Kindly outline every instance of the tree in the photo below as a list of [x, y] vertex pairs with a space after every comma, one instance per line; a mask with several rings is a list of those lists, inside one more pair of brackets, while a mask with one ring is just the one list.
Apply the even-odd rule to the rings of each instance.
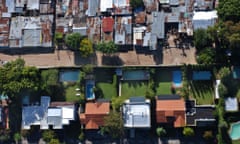
[[54, 36], [54, 42], [57, 44], [61, 41], [63, 40], [63, 34], [59, 32], [56, 32]]
[[166, 135], [166, 130], [162, 127], [158, 127], [156, 130], [157, 136], [160, 137]]
[[226, 94], [228, 94], [228, 90], [224, 84], [220, 83], [219, 87], [218, 88], [219, 93], [220, 97], [223, 97], [221, 98], [225, 97]]
[[193, 136], [194, 134], [194, 130], [192, 128], [188, 127], [184, 127], [183, 131], [183, 135], [187, 137]]
[[60, 141], [58, 139], [54, 138], [53, 139], [52, 138], [48, 144], [60, 144]]
[[104, 54], [110, 55], [117, 52], [118, 50], [118, 46], [112, 41], [108, 41], [110, 42], [102, 42], [97, 44], [96, 48], [97, 50], [102, 52]]
[[55, 138], [55, 134], [54, 131], [50, 130], [47, 130], [43, 132], [42, 136], [44, 141], [46, 141], [48, 143], [53, 139]]
[[198, 29], [194, 31], [194, 44], [198, 52], [199, 52], [205, 48], [210, 46], [210, 48], [212, 44], [211, 40], [211, 36], [210, 38], [207, 32], [207, 30], [203, 29]]
[[238, 0], [219, 0], [219, 4], [217, 9], [217, 13], [218, 13], [220, 19], [224, 21], [231, 20], [236, 22], [240, 21], [240, 8], [239, 10], [240, 1]]
[[35, 67], [25, 66], [25, 63], [23, 59], [16, 59], [15, 61], [9, 62], [2, 67], [0, 69], [0, 90], [1, 92], [5, 92], [10, 98], [14, 98], [15, 97], [17, 93], [18, 95], [24, 90], [26, 90], [35, 91], [39, 89], [40, 79], [39, 70]]
[[73, 50], [78, 50], [80, 46], [80, 43], [83, 37], [78, 33], [70, 33], [72, 34], [67, 34], [65, 38], [65, 42], [68, 47]]
[[130, 0], [130, 6], [134, 9], [139, 7], [143, 7], [144, 5], [143, 0]]
[[108, 116], [104, 117], [104, 128], [105, 132], [109, 133], [113, 138], [117, 138], [123, 136], [124, 132], [123, 121], [122, 117], [120, 113], [115, 111], [111, 111]]
[[214, 49], [210, 47], [211, 48], [205, 48], [201, 51], [200, 52], [197, 57], [197, 60], [198, 64], [205, 64], [209, 65], [210, 64], [214, 64], [215, 62], [215, 58], [216, 54], [215, 49]]
[[18, 144], [19, 140], [21, 140], [21, 136], [20, 133], [15, 133], [14, 136], [15, 143]]
[[212, 131], [205, 131], [203, 135], [203, 138], [207, 140], [211, 140], [213, 138], [213, 134]]
[[91, 42], [91, 41], [86, 38], [84, 38], [81, 42], [80, 47], [79, 51], [80, 50], [82, 58], [83, 57], [87, 57], [91, 54], [93, 53], [93, 46]]
[[42, 84], [42, 88], [45, 89], [50, 86], [53, 86], [58, 84], [58, 79], [59, 81], [58, 74], [58, 70], [56, 69], [47, 69], [49, 70], [45, 70], [41, 71], [41, 78]]
[[56, 69], [48, 69], [46, 70], [42, 70], [41, 73], [41, 94], [45, 95], [49, 95], [54, 100], [60, 100], [61, 98], [64, 99], [63, 89], [61, 84], [59, 82], [59, 71]]
[[116, 97], [112, 98], [112, 106], [114, 111], [119, 111], [121, 106], [122, 106], [123, 103], [125, 99], [122, 95], [121, 97]]

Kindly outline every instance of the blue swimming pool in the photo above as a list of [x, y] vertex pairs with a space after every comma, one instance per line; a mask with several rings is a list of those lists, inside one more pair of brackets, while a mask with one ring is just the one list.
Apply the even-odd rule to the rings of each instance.
[[192, 79], [195, 80], [210, 80], [211, 78], [211, 72], [209, 71], [193, 71]]
[[149, 72], [144, 70], [133, 70], [131, 71], [124, 71], [123, 76], [123, 80], [148, 80], [150, 75], [149, 76]]
[[76, 82], [78, 80], [80, 72], [80, 70], [67, 70], [65, 71], [60, 71], [59, 77], [59, 81], [62, 82], [66, 81], [69, 82]]
[[234, 67], [233, 72], [233, 78], [235, 79], [239, 79], [240, 77], [240, 67]]
[[94, 88], [94, 82], [92, 81], [87, 81], [86, 84], [86, 98], [87, 100], [91, 100], [95, 99], [95, 96], [93, 88]]
[[172, 80], [173, 82], [175, 87], [180, 87], [182, 83], [182, 72], [179, 70], [175, 71], [173, 71], [172, 75], [173, 73]]
[[231, 125], [230, 136], [232, 140], [236, 140], [240, 139], [240, 122], [236, 122], [238, 123], [235, 123]]

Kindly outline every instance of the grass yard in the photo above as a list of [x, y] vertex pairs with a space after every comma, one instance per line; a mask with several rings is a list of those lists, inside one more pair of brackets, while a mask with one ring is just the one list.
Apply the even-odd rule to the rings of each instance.
[[233, 139], [232, 144], [240, 144], [240, 140], [234, 140]]
[[190, 98], [195, 98], [198, 105], [199, 104], [213, 104], [214, 102], [214, 89], [213, 84], [209, 81], [193, 81], [191, 82], [190, 83]]
[[156, 91], [156, 95], [165, 94], [171, 94], [172, 78], [172, 69], [170, 68], [160, 68], [162, 69], [157, 69], [155, 73], [155, 80], [154, 78], [156, 85], [155, 87]]
[[70, 85], [72, 86], [67, 86], [65, 90], [66, 100], [68, 102], [79, 102], [84, 99], [84, 94], [82, 94], [79, 96], [76, 95], [76, 93], [80, 93], [81, 92], [77, 92], [76, 89], [77, 88], [79, 87], [76, 85]]
[[143, 81], [124, 81], [126, 82], [122, 82], [122, 88], [121, 95], [127, 98], [134, 96], [145, 96], [146, 91], [148, 86], [148, 83]]
[[116, 97], [118, 95], [117, 92], [117, 78], [115, 74], [115, 68], [99, 68], [95, 70], [96, 86], [99, 89], [98, 94], [99, 96], [107, 99], [111, 99], [112, 97]]
[[173, 94], [171, 92], [171, 88], [172, 82], [160, 82], [160, 84], [159, 82], [156, 90], [156, 94], [158, 95], [167, 94]]
[[111, 97], [115, 97], [119, 94], [117, 94], [116, 86], [114, 84], [110, 83], [103, 83], [99, 82], [98, 84], [97, 82], [97, 87], [101, 89], [102, 93], [104, 98], [109, 99], [113, 98]]

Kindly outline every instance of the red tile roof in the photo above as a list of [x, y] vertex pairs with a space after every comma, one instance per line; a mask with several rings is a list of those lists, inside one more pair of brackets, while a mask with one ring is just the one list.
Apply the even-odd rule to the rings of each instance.
[[81, 114], [80, 115], [80, 120], [82, 124], [85, 124], [85, 129], [97, 129], [100, 127], [98, 126], [103, 126], [104, 122], [104, 117], [108, 115], [110, 111], [110, 103], [108, 102], [97, 102], [95, 103], [91, 102], [87, 102], [85, 108], [85, 113]]
[[113, 18], [109, 17], [105, 17], [104, 19], [103, 17], [102, 24], [102, 28], [103, 32], [112, 32], [113, 30], [114, 22]]
[[180, 127], [185, 126], [185, 101], [183, 99], [165, 100], [161, 100], [157, 99], [156, 104], [156, 119], [157, 123], [168, 123], [170, 122], [168, 118], [174, 117], [174, 123], [173, 121], [174, 127]]

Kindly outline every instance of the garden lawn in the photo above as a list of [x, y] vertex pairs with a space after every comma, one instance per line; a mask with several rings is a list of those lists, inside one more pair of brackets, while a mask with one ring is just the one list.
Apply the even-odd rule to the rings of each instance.
[[117, 94], [116, 85], [113, 84], [115, 83], [111, 84], [113, 83], [108, 83], [100, 82], [98, 83], [97, 84], [97, 88], [98, 86], [101, 90], [103, 94], [103, 97], [107, 99], [112, 99], [110, 98], [115, 97], [119, 94]]
[[155, 78], [156, 88], [155, 86], [156, 91], [156, 95], [165, 94], [171, 94], [172, 78], [172, 69], [168, 68], [162, 68], [164, 69], [160, 69], [156, 70], [155, 74]]
[[173, 94], [171, 92], [171, 88], [172, 82], [160, 82], [160, 84], [159, 82], [156, 90], [156, 94], [158, 95], [171, 94]]
[[143, 81], [124, 81], [126, 82], [122, 82], [121, 87], [122, 87], [121, 92], [121, 96], [123, 96], [127, 98], [134, 96], [145, 96], [146, 91], [148, 86], [148, 83]]
[[76, 92], [76, 88], [78, 88], [78, 86], [77, 85], [73, 85], [71, 86], [67, 86], [65, 90], [66, 97], [66, 101], [69, 102], [80, 102], [83, 98], [84, 95], [82, 94], [79, 96], [76, 95], [76, 93], [81, 93], [77, 91]]
[[193, 81], [191, 82], [190, 83], [190, 98], [195, 98], [197, 103], [198, 104], [203, 105], [210, 104], [214, 104], [214, 88], [212, 83], [210, 82], [212, 81]]

